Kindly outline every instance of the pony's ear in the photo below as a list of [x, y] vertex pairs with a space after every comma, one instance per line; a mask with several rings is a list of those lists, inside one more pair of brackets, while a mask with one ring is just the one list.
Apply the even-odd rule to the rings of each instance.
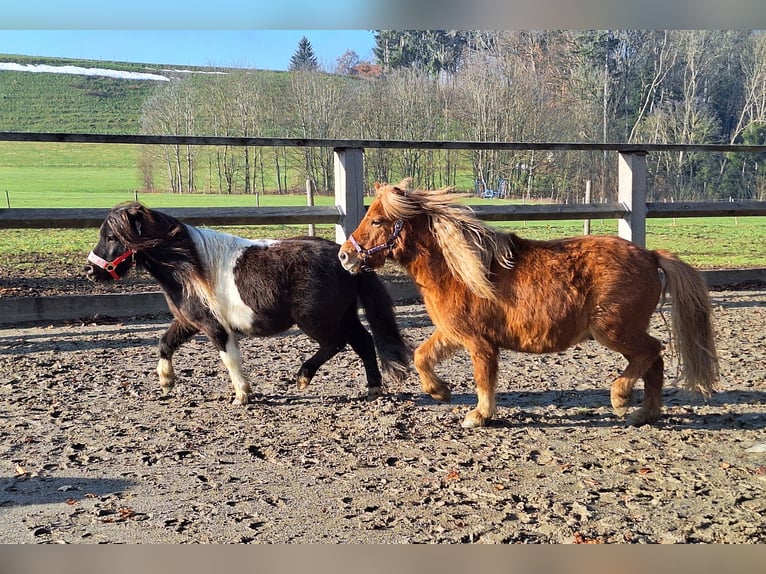
[[398, 186], [391, 186], [390, 190], [397, 195], [403, 196], [407, 196], [408, 192], [406, 188], [402, 188]]
[[126, 209], [126, 213], [127, 219], [136, 237], [141, 237], [143, 234], [144, 222], [148, 213], [142, 205], [133, 205]]
[[381, 183], [376, 181], [375, 183], [374, 181], [374, 188], [376, 191], [380, 190], [383, 186]]
[[406, 196], [409, 189], [412, 183], [412, 177], [408, 177], [401, 180], [398, 184], [391, 186], [393, 191], [399, 195], [402, 195]]

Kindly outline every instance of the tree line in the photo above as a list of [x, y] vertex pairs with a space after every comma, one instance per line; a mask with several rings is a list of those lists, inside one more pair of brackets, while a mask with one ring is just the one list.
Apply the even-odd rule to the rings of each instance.
[[[159, 87], [141, 112], [144, 132], [159, 134], [347, 139], [647, 143], [719, 143], [766, 144], [766, 33], [753, 31], [622, 30], [608, 31], [376, 31], [375, 61], [363, 62], [351, 51], [340, 57], [334, 70], [319, 70], [307, 39], [302, 40], [289, 72], [233, 70], [223, 74], [197, 75]], [[411, 176], [417, 186], [497, 189], [505, 196], [574, 201], [581, 199], [586, 180], [591, 180], [595, 201], [616, 199], [616, 160], [613, 154], [577, 152], [406, 150], [365, 150], [365, 181], [395, 181]], [[333, 150], [318, 148], [214, 148], [168, 146], [148, 151], [142, 162], [147, 187], [153, 184], [161, 165], [168, 188], [176, 192], [207, 191], [235, 193], [285, 192], [311, 178], [320, 192], [333, 190]], [[652, 199], [766, 199], [766, 154], [664, 152], [651, 154], [647, 161]]]

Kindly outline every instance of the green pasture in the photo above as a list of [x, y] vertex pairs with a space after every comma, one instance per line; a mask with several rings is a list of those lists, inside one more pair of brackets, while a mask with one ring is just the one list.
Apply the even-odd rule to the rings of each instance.
[[[186, 207], [236, 207], [259, 206], [292, 206], [307, 205], [306, 195], [280, 194], [260, 194], [256, 195], [232, 194], [201, 194], [141, 193], [131, 189], [111, 191], [100, 189], [93, 189], [85, 182], [87, 178], [87, 169], [67, 174], [74, 181], [83, 181], [82, 188], [77, 190], [53, 191], [42, 186], [39, 190], [13, 193], [9, 192], [7, 198], [4, 190], [0, 187], [0, 208], [23, 208], [47, 207], [100, 208], [109, 208], [126, 201], [138, 200], [151, 208]], [[314, 205], [333, 205], [334, 197], [327, 195], [319, 195], [314, 198]]]
[[59, 169], [53, 170], [49, 168], [99, 168], [99, 179], [103, 178], [103, 183], [107, 183], [110, 171], [115, 168], [135, 169], [138, 155], [138, 146], [130, 144], [103, 144], [73, 143], [63, 144], [43, 142], [15, 142], [1, 141], [0, 146], [0, 172], [5, 178], [6, 169], [12, 167], [35, 170], [40, 172], [51, 171], [55, 176]]
[[[0, 207], [13, 207], [20, 208], [44, 206], [51, 207], [110, 207], [120, 202], [135, 198], [136, 191], [145, 187], [139, 168], [140, 146], [128, 144], [64, 144], [32, 142], [0, 142]], [[173, 195], [151, 194], [138, 198], [153, 207], [186, 206], [206, 206], [210, 200], [198, 199], [196, 194]], [[257, 195], [223, 194], [212, 193], [219, 198], [214, 205], [223, 206], [258, 205]], [[197, 183], [203, 189], [214, 187], [212, 166], [200, 165], [196, 171]], [[158, 163], [154, 168], [154, 185], [160, 190], [165, 183], [165, 173]], [[297, 170], [291, 170], [288, 184], [299, 189], [303, 187], [303, 180], [299, 178]], [[266, 183], [267, 188], [277, 188], [275, 175], [270, 173]]]
[[0, 142], [0, 206], [16, 208], [43, 207], [107, 207], [132, 198], [135, 190], [141, 187], [139, 180], [140, 174], [136, 167], [138, 154], [136, 145], [67, 144]]

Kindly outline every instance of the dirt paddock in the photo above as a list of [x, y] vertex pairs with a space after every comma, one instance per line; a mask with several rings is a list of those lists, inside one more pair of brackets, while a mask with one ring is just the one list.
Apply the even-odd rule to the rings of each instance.
[[[200, 336], [180, 349], [174, 362], [181, 379], [172, 396], [161, 397], [155, 372], [157, 339], [167, 324], [167, 317], [119, 322], [0, 329], [0, 543], [244, 543], [416, 543], [420, 542], [597, 543], [766, 542], [766, 290], [712, 292], [722, 372], [721, 390], [706, 402], [666, 385], [664, 417], [657, 426], [628, 428], [610, 412], [608, 384], [624, 366], [624, 359], [590, 342], [556, 355], [502, 354], [497, 417], [487, 429], [463, 430], [459, 423], [475, 400], [470, 364], [465, 352], [442, 364], [440, 371], [452, 384], [453, 404], [436, 403], [421, 393], [415, 376], [376, 402], [363, 401], [364, 375], [361, 363], [348, 349], [323, 367], [306, 392], [297, 392], [293, 375], [315, 344], [295, 330], [275, 338], [242, 340], [243, 357], [256, 394], [247, 407], [233, 406], [225, 370], [212, 346]], [[431, 323], [420, 304], [398, 306], [397, 313], [407, 340], [417, 345], [431, 333]], [[652, 333], [667, 342], [667, 331], [657, 314]], [[666, 357], [666, 376], [672, 380], [676, 365]]]

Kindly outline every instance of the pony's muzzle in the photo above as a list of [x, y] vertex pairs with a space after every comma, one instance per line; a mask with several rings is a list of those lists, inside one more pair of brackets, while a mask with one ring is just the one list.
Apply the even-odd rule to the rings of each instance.
[[344, 269], [351, 273], [355, 273], [359, 270], [359, 266], [357, 262], [355, 256], [353, 259], [347, 251], [341, 249], [338, 254], [340, 262]]
[[[136, 252], [132, 250], [127, 250], [109, 262], [91, 251], [88, 255], [86, 264], [84, 268], [85, 275], [97, 280], [101, 280], [103, 274], [94, 268], [97, 267], [110, 277], [115, 280], [119, 280], [121, 277], [117, 270], [118, 266], [127, 261], [129, 266], [134, 263], [133, 258]], [[104, 281], [107, 278], [103, 276]]]
[[108, 274], [104, 272], [102, 272], [93, 265], [91, 264], [85, 264], [82, 269], [82, 275], [88, 280], [95, 283], [105, 282], [110, 278]]
[[82, 269], [82, 273], [85, 277], [86, 278], [91, 281], [95, 281], [94, 272], [94, 266], [90, 264], [85, 264]]

